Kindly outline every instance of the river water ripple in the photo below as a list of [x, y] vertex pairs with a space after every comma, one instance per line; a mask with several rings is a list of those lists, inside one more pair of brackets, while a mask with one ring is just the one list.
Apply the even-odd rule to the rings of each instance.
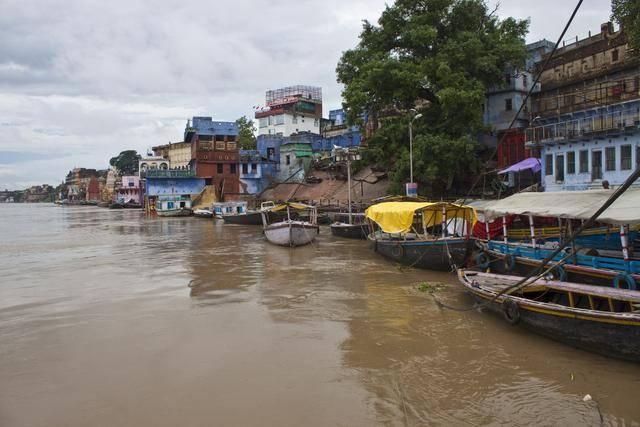
[[[453, 425], [600, 425], [602, 416], [605, 425], [640, 425], [640, 367], [576, 350], [510, 326], [488, 313], [440, 310], [429, 294], [416, 290], [418, 282], [437, 282], [447, 285], [436, 296], [453, 306], [466, 307], [472, 304], [452, 275], [400, 268], [373, 253], [365, 242], [336, 239], [323, 227], [316, 244], [292, 250], [268, 245], [258, 227], [224, 225], [216, 221], [191, 218], [148, 219], [139, 211], [45, 205], [0, 205], [0, 426], [153, 426], [268, 425], [286, 426]], [[594, 400], [582, 401], [588, 393]]]

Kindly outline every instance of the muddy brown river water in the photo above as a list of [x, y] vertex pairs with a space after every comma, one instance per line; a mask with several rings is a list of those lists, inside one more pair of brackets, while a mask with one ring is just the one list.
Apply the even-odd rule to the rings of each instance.
[[[436, 297], [453, 306], [468, 307], [472, 302], [450, 274], [404, 269], [374, 254], [365, 242], [334, 239], [324, 227], [316, 244], [291, 250], [267, 244], [258, 227], [224, 225], [217, 221], [192, 218], [147, 219], [138, 211], [44, 205], [0, 205], [0, 426], [182, 426], [559, 425], [640, 425], [640, 366], [580, 351], [507, 325], [502, 319], [479, 311], [457, 312], [438, 308], [431, 295], [416, 289], [420, 282], [444, 283]], [[588, 393], [594, 400], [582, 401]]]

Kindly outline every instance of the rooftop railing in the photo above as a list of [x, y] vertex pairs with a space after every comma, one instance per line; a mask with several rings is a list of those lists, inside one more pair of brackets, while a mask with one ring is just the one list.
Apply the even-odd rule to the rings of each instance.
[[583, 138], [599, 132], [621, 131], [640, 127], [640, 111], [619, 111], [617, 112], [603, 113], [589, 117], [574, 119], [546, 125], [534, 126], [527, 129], [525, 143], [528, 145], [533, 145]]

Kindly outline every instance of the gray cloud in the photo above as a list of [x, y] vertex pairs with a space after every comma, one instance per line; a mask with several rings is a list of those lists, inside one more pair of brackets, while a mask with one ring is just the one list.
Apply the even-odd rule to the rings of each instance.
[[[133, 148], [143, 152], [154, 145], [180, 139], [186, 119], [194, 115], [210, 115], [225, 121], [252, 114], [252, 106], [264, 103], [264, 90], [290, 84], [322, 85], [326, 110], [340, 107], [340, 87], [335, 80], [335, 66], [342, 52], [356, 45], [362, 19], [376, 20], [385, 5], [384, 0], [312, 0], [255, 2], [244, 0], [143, 2], [135, 0], [114, 0], [107, 2], [95, 0], [0, 0], [0, 150], [34, 154], [32, 159], [0, 169], [0, 187], [59, 181], [71, 166], [106, 167], [109, 158], [124, 149]], [[573, 7], [573, 3], [543, 0], [533, 3], [514, 0], [503, 0], [499, 12], [501, 16], [531, 17], [530, 42], [544, 37], [555, 40]], [[609, 18], [609, 1], [586, 0], [568, 37], [598, 30], [599, 24]]]

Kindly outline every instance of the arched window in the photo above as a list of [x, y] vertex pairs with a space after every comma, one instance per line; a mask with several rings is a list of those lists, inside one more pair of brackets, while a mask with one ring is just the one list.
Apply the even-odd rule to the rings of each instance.
[[160, 165], [160, 169], [165, 170], [169, 169], [168, 168], [168, 167], [167, 163], [161, 163]]
[[142, 163], [140, 164], [140, 168], [142, 171], [146, 171], [148, 167], [147, 163]]

